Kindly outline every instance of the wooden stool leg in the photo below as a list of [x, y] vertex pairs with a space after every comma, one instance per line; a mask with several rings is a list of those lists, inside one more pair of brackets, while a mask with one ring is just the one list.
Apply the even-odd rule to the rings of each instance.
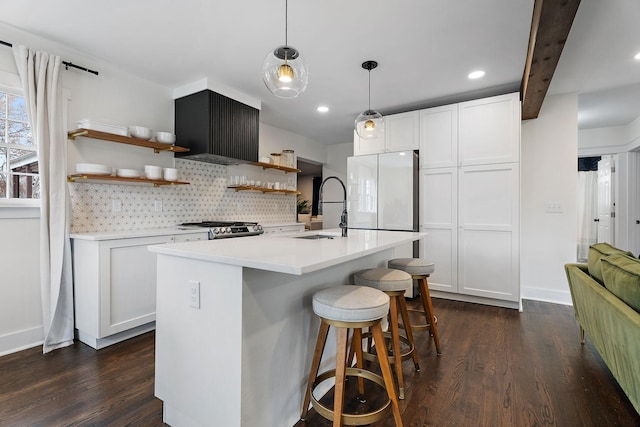
[[426, 275], [417, 280], [419, 281], [421, 297], [423, 304], [424, 309], [427, 323], [430, 325], [430, 331], [433, 337], [436, 348], [437, 354], [441, 356], [441, 350], [439, 338], [437, 330], [437, 326], [434, 315], [433, 308]]
[[344, 391], [346, 372], [347, 346], [348, 344], [348, 329], [343, 327], [337, 327], [336, 332], [337, 343], [336, 350], [336, 371], [334, 393], [334, 408], [333, 427], [340, 427], [342, 422], [342, 415], [344, 404]]
[[415, 342], [413, 336], [410, 320], [408, 315], [408, 311], [405, 298], [402, 296], [399, 298], [400, 302], [400, 312], [402, 317], [404, 329], [407, 335], [407, 338], [414, 349], [412, 356], [414, 362], [414, 366], [416, 371], [420, 371], [420, 368], [416, 349], [415, 348]]
[[402, 369], [402, 361], [400, 345], [398, 321], [398, 296], [390, 296], [390, 321], [392, 340], [392, 345], [396, 375], [398, 383], [398, 399], [404, 399], [404, 385]]
[[[397, 398], [395, 391], [395, 386], [388, 358], [386, 352], [383, 351], [378, 354], [378, 358], [389, 399], [391, 400], [392, 410], [396, 427], [403, 427], [403, 425]], [[384, 348], [384, 338], [380, 322], [371, 327], [374, 341], [377, 348]]]
[[[354, 331], [352, 342], [352, 351], [355, 351], [356, 355], [356, 367], [363, 370], [363, 361], [362, 336], [362, 329], [357, 327]], [[364, 397], [364, 378], [359, 376], [358, 377], [358, 391], [359, 393], [358, 400], [363, 403], [367, 400]], [[349, 362], [349, 367], [351, 364]]]
[[301, 420], [305, 419], [308, 412], [313, 385], [317, 376], [320, 364], [322, 354], [324, 350], [329, 329], [329, 325], [323, 321], [321, 322], [313, 358], [306, 391], [301, 413]]

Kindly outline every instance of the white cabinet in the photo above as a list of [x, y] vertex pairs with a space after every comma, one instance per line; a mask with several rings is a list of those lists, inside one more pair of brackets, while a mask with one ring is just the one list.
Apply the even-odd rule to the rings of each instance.
[[208, 232], [199, 232], [197, 233], [181, 234], [173, 236], [173, 241], [174, 243], [194, 241], [208, 240]]
[[419, 111], [412, 111], [410, 112], [391, 115], [385, 117], [385, 152], [395, 152], [413, 150], [417, 150], [419, 146]]
[[364, 139], [360, 138], [355, 130], [353, 131], [354, 137], [354, 156], [366, 155], [382, 153], [385, 151], [385, 135], [383, 132], [378, 138], [370, 139]]
[[420, 230], [429, 234], [426, 238], [421, 240], [420, 253], [427, 259], [435, 263], [436, 269], [429, 279], [429, 286], [431, 290], [435, 290], [458, 293], [457, 271], [458, 229], [458, 187], [458, 168], [439, 168], [437, 169], [421, 169], [420, 174]]
[[419, 138], [420, 120], [418, 111], [411, 111], [411, 112], [395, 114], [384, 117], [385, 125], [385, 130], [384, 134], [375, 139], [361, 139], [354, 130], [354, 156], [373, 154], [378, 154], [388, 152], [396, 152], [412, 150], [417, 150], [419, 147]]
[[80, 341], [97, 349], [104, 347], [154, 329], [155, 325], [156, 297], [156, 254], [149, 251], [147, 246], [172, 242], [176, 240], [180, 241], [206, 239], [206, 233], [199, 232], [194, 234], [98, 240], [73, 239], [74, 298], [75, 314], [75, 325]]
[[508, 301], [519, 302], [519, 163], [504, 163], [500, 164], [462, 167], [459, 171], [458, 214], [458, 292], [463, 294]]
[[504, 95], [459, 103], [459, 133], [458, 137], [459, 161], [459, 166], [499, 163], [519, 162], [520, 143], [520, 105], [518, 93]]
[[444, 106], [421, 110], [419, 113], [420, 123], [420, 141], [419, 145], [420, 155], [420, 166], [424, 168], [454, 167], [458, 165], [458, 104]]
[[520, 134], [520, 114], [518, 94], [509, 94], [447, 106], [422, 110], [420, 134], [421, 179], [420, 186], [421, 230], [430, 233], [421, 245], [421, 256], [436, 263], [435, 271], [430, 278], [430, 288], [445, 297], [517, 308], [519, 304], [519, 236], [520, 176], [519, 172]]

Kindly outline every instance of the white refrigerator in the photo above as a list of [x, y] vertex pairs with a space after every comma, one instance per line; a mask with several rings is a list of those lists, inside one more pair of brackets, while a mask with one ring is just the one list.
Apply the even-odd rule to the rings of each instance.
[[[417, 152], [411, 151], [349, 157], [347, 164], [347, 200], [348, 222], [349, 228], [403, 231], [419, 231], [419, 198], [418, 185], [419, 181], [418, 156]], [[394, 250], [394, 257], [419, 257], [419, 241], [399, 247]], [[405, 297], [412, 298], [419, 294], [414, 282], [414, 286], [406, 290]]]
[[418, 154], [413, 151], [398, 152], [370, 155], [349, 157], [347, 165], [347, 198], [348, 222], [349, 228], [409, 231], [418, 231]]

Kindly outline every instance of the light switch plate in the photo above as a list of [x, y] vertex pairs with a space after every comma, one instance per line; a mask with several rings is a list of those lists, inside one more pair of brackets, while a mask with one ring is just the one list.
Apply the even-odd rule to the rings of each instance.
[[545, 205], [545, 213], [563, 213], [562, 204], [558, 202], [546, 202]]

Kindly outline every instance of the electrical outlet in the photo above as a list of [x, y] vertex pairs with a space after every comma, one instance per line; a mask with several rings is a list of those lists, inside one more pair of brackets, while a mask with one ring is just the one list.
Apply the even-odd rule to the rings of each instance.
[[112, 203], [111, 210], [113, 212], [121, 212], [122, 208], [121, 201], [120, 199], [112, 199]]
[[155, 200], [155, 211], [158, 212], [162, 212], [163, 210], [163, 203], [161, 199], [157, 199], [159, 200]]
[[193, 308], [200, 309], [200, 281], [189, 280], [189, 306]]

